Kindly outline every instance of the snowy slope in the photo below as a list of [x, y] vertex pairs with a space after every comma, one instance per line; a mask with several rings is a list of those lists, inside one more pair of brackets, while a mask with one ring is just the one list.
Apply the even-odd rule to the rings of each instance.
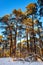
[[43, 65], [43, 62], [32, 62], [20, 61], [13, 61], [13, 59], [11, 58], [0, 58], [0, 65]]

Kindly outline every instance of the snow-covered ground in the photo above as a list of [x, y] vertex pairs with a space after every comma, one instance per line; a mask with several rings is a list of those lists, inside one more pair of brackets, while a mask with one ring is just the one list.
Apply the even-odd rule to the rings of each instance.
[[0, 65], [43, 65], [43, 62], [27, 62], [23, 60], [24, 61], [15, 61], [11, 58], [0, 58]]

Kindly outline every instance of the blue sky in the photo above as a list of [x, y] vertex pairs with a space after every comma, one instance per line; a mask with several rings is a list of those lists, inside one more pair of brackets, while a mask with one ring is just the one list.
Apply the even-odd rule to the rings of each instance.
[[17, 9], [21, 8], [23, 12], [24, 10], [25, 12], [25, 8], [29, 3], [33, 2], [36, 2], [36, 0], [0, 0], [0, 16], [5, 16], [3, 15], [12, 13], [12, 12], [13, 9]]

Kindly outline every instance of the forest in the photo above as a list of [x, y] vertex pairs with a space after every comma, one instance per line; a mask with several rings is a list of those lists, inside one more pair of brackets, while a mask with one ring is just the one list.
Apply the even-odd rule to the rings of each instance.
[[43, 0], [37, 0], [37, 3], [31, 3], [26, 6], [26, 11], [24, 12], [20, 9], [16, 10], [16, 9], [13, 10], [11, 14], [7, 14], [2, 17], [0, 17], [0, 23], [3, 25], [0, 25], [0, 28], [3, 29], [4, 27], [4, 31], [1, 33], [4, 35], [1, 36], [0, 34], [0, 57], [14, 57], [21, 58], [25, 58], [29, 56], [33, 55], [36, 57], [34, 58], [39, 57], [42, 61], [43, 59], [43, 20], [41, 21], [40, 21], [43, 16]]

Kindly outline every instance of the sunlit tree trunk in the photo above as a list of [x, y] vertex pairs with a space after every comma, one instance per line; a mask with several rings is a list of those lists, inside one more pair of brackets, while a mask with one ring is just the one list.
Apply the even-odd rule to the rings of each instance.
[[29, 48], [28, 37], [28, 29], [26, 29], [26, 33], [27, 43], [27, 50], [29, 54]]

